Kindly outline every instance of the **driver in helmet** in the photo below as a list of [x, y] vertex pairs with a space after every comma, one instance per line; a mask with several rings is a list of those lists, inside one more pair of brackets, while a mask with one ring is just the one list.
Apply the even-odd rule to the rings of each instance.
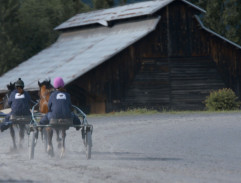
[[72, 106], [71, 99], [69, 93], [67, 93], [64, 87], [64, 82], [62, 78], [60, 77], [56, 77], [54, 80], [54, 87], [56, 90], [52, 93], [51, 94], [48, 103], [48, 108], [49, 112], [40, 120], [40, 124], [43, 125], [49, 124], [49, 121], [52, 119], [73, 119], [73, 124], [78, 125], [80, 124], [80, 121], [78, 117], [72, 113]]
[[20, 77], [15, 83], [15, 88], [10, 95], [8, 102], [8, 104], [11, 108], [11, 112], [5, 117], [5, 121], [2, 125], [1, 123], [1, 131], [3, 131], [9, 128], [11, 124], [11, 121], [9, 121], [11, 115], [16, 116], [29, 116], [31, 115], [30, 108], [30, 104], [31, 98], [28, 92], [26, 91], [24, 91], [24, 82], [23, 82]]

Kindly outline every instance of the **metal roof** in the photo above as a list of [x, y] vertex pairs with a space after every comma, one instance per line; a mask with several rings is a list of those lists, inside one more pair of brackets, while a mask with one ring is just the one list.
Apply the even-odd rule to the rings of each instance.
[[[78, 27], [93, 24], [100, 24], [106, 26], [108, 26], [108, 22], [110, 22], [114, 20], [118, 20], [123, 19], [135, 17], [147, 15], [151, 15], [175, 0], [155, 0], [153, 1], [149, 1], [136, 3], [117, 7], [95, 11], [84, 13], [78, 14], [55, 28], [55, 30], [59, 30], [64, 29]], [[205, 11], [204, 10], [185, 0], [181, 0], [181, 1], [198, 10], [205, 13]]]
[[239, 49], [241, 49], [241, 46], [231, 41], [220, 35], [208, 28], [204, 26], [204, 25], [200, 19], [196, 14], [195, 16], [196, 20], [197, 20], [201, 27], [201, 28], [210, 33], [213, 34], [213, 35], [218, 37], [226, 42], [227, 42], [232, 45], [238, 48]]
[[117, 24], [111, 28], [107, 27], [90, 28], [66, 33], [62, 33], [56, 42], [36, 55], [6, 73], [0, 77], [0, 93], [3, 93], [7, 91], [6, 85], [17, 80], [20, 76], [24, 81], [26, 90], [34, 91], [38, 90], [38, 81], [42, 81], [49, 78], [52, 80], [58, 76], [62, 76], [66, 84], [67, 84], [113, 56], [154, 30], [161, 17], [154, 18]]

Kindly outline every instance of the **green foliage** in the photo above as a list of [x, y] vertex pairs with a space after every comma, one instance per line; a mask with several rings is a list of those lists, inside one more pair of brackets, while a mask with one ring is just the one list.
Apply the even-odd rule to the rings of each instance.
[[53, 43], [57, 39], [58, 33], [52, 29], [77, 13], [76, 11], [85, 11], [84, 6], [78, 1], [56, 0], [43, 0], [39, 1], [33, 0], [24, 0], [21, 5], [21, 7], [18, 12], [18, 17], [19, 21], [18, 30], [15, 35], [15, 39], [17, 39], [19, 45], [25, 52], [25, 59], [26, 59]]
[[226, 37], [231, 40], [237, 43], [241, 43], [241, 34], [237, 31], [240, 31], [241, 29], [241, 14], [240, 10], [241, 10], [239, 6], [241, 6], [241, 5], [240, 1], [239, 3], [235, 0], [230, 0], [226, 2], [225, 7], [223, 14], [223, 21], [226, 26], [227, 26], [226, 28], [225, 37]]
[[114, 0], [92, 0], [92, 2], [95, 10], [96, 9], [104, 9], [112, 7], [114, 4]]
[[207, 0], [189, 0], [190, 2], [204, 9], [206, 9]]
[[14, 39], [15, 38], [10, 35], [15, 31], [14, 29], [15, 23], [17, 19], [17, 9], [18, 11], [20, 5], [18, 1], [12, 0], [4, 0], [0, 1], [0, 73], [6, 72], [9, 69], [16, 63], [19, 63], [21, 59], [22, 55], [22, 53], [21, 49], [19, 49], [18, 45], [15, 44]]
[[204, 21], [205, 25], [219, 34], [223, 36], [236, 43], [241, 45], [241, 1], [233, 0], [207, 0], [206, 6], [206, 10], [207, 12], [204, 18]]
[[224, 8], [223, 0], [220, 3], [220, 0], [211, 0], [213, 1], [208, 1], [206, 9], [207, 11], [204, 21], [206, 25], [208, 25], [209, 28], [222, 35], [224, 35], [225, 26], [223, 22], [221, 17], [222, 17], [223, 12]]
[[94, 114], [88, 115], [92, 117], [101, 116], [119, 116], [134, 115], [150, 114], [155, 114], [159, 113], [158, 111], [153, 109], [139, 108], [135, 108], [133, 109], [129, 109], [125, 111], [113, 112], [102, 114]]
[[78, 13], [84, 12], [91, 9], [80, 0], [23, 0], [19, 1], [13, 0], [1, 0], [0, 3], [0, 75], [19, 64], [23, 61], [34, 55], [54, 42], [58, 36], [58, 32], [53, 30], [56, 26], [67, 20], [69, 18]]
[[210, 92], [210, 94], [206, 99], [204, 102], [206, 106], [207, 109], [211, 111], [229, 110], [235, 110], [239, 108], [240, 104], [240, 103], [238, 100], [238, 98], [232, 90], [227, 88], [222, 88], [224, 89], [218, 89], [220, 90]]
[[123, 5], [127, 3], [127, 0], [120, 0], [120, 4]]

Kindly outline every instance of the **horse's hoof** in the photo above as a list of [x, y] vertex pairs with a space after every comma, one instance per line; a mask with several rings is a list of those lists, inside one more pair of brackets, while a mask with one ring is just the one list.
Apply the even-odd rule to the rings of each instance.
[[87, 140], [83, 139], [82, 138], [84, 146], [86, 146], [86, 141]]
[[51, 151], [49, 151], [47, 152], [50, 157], [54, 157], [54, 153], [52, 149]]
[[63, 138], [58, 137], [57, 140], [58, 142], [63, 140], [61, 139]]
[[65, 149], [62, 148], [60, 156], [60, 158], [63, 158], [65, 153]]
[[19, 144], [19, 149], [23, 149], [23, 145], [21, 144]]
[[17, 147], [16, 146], [14, 147], [10, 147], [10, 151], [9, 149], [10, 153], [16, 153], [17, 151]]
[[58, 149], [60, 149], [62, 147], [61, 142], [58, 142]]
[[50, 157], [54, 157], [54, 152], [52, 147], [48, 147], [47, 150], [47, 152]]
[[64, 156], [64, 153], [61, 152], [60, 156], [61, 160]]

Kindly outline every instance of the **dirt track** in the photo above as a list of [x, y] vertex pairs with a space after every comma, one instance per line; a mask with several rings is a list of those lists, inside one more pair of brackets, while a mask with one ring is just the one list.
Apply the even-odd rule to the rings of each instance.
[[128, 183], [132, 182], [145, 183], [195, 183], [227, 183], [240, 182], [241, 178], [241, 114], [237, 113], [213, 114], [206, 114], [164, 114], [132, 116], [112, 117], [88, 118], [89, 123], [94, 124], [93, 140], [92, 159], [86, 161], [80, 132], [74, 129], [70, 129], [67, 133], [66, 146], [66, 153], [63, 159], [58, 158], [58, 150], [56, 146], [56, 141], [54, 135], [55, 158], [50, 158], [44, 153], [43, 144], [39, 138], [35, 153], [35, 159], [30, 161], [28, 158], [27, 146], [28, 138], [25, 138], [25, 149], [16, 153], [9, 153], [9, 149], [12, 144], [9, 131], [0, 134], [0, 182], [68, 182], [99, 183]]

